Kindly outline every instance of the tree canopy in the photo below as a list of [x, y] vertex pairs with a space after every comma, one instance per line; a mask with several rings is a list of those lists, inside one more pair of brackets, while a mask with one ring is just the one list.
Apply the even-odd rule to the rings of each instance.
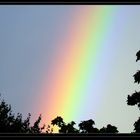
[[[40, 126], [41, 118], [41, 113], [38, 118], [34, 123], [32, 127], [30, 124], [30, 120], [31, 116], [30, 112], [25, 120], [24, 121], [21, 113], [17, 113], [17, 115], [16, 115], [12, 112], [11, 105], [8, 105], [5, 101], [0, 99], [0, 133], [34, 133], [32, 134], [38, 133], [36, 134], [44, 133], [43, 130], [45, 129], [45, 125], [44, 124], [41, 128]], [[70, 122], [66, 124], [61, 116], [57, 116], [56, 118], [51, 121], [51, 125], [57, 125], [60, 129], [59, 128], [59, 133], [118, 133], [117, 127], [110, 125], [110, 124], [100, 129], [94, 127], [95, 123], [92, 119], [84, 121], [81, 121], [78, 125], [79, 128], [75, 128], [74, 125], [77, 124], [73, 121]], [[53, 131], [53, 130], [49, 124], [48, 127], [46, 129], [46, 133], [52, 133]]]
[[[135, 92], [131, 94], [133, 95], [128, 95], [127, 98], [127, 105], [128, 105], [132, 106], [137, 105], [137, 106], [140, 110], [140, 92], [135, 91]], [[140, 116], [138, 119], [134, 124], [134, 133], [140, 133]], [[134, 79], [134, 83], [135, 83], [139, 84], [140, 82], [140, 70], [139, 70], [133, 75]], [[140, 49], [136, 54], [137, 60], [136, 58], [136, 62], [140, 60]]]
[[95, 122], [92, 119], [84, 121], [81, 121], [78, 125], [79, 129], [75, 128], [74, 125], [77, 124], [73, 121], [69, 123], [66, 124], [63, 120], [63, 118], [59, 116], [58, 116], [53, 120], [52, 121], [52, 125], [57, 125], [60, 129], [59, 128], [59, 133], [116, 133], [120, 132], [118, 131], [116, 126], [112, 126], [111, 124], [108, 124], [107, 127], [102, 127], [104, 128], [99, 129], [93, 126], [94, 124], [95, 126]]
[[13, 113], [12, 112], [11, 106], [6, 103], [5, 101], [0, 99], [1, 103], [0, 101], [0, 132], [4, 133], [8, 132], [6, 133], [41, 133], [44, 128], [45, 128], [44, 125], [41, 129], [39, 125], [41, 120], [41, 114], [35, 122], [33, 126], [30, 126], [30, 120], [31, 114], [29, 113], [27, 118], [24, 120], [23, 121], [22, 115], [21, 113], [17, 113], [17, 116]]

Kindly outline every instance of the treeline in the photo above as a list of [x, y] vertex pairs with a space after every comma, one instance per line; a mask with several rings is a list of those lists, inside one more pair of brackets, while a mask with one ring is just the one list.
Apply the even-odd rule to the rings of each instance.
[[[0, 133], [39, 133], [37, 134], [44, 133], [53, 133], [53, 127], [52, 129], [50, 125], [47, 126], [47, 129], [44, 124], [41, 128], [40, 126], [41, 118], [41, 114], [38, 118], [34, 123], [32, 127], [30, 124], [30, 122], [31, 114], [29, 113], [27, 118], [24, 120], [23, 121], [22, 114], [18, 113], [19, 114], [15, 115], [12, 112], [11, 106], [7, 104], [4, 100], [0, 99]], [[78, 125], [79, 129], [77, 129], [73, 126], [76, 124], [74, 121], [70, 121], [72, 122], [66, 124], [63, 120], [63, 118], [59, 116], [56, 117], [56, 118], [51, 121], [52, 126], [56, 124], [59, 128], [59, 133], [118, 133], [117, 127], [113, 126], [110, 124], [107, 125], [107, 126], [100, 129], [94, 127], [95, 123], [92, 119], [84, 121], [83, 121]]]
[[[75, 128], [74, 125], [77, 124], [73, 121], [72, 121], [69, 123], [65, 123], [62, 117], [60, 116], [58, 116], [54, 119], [51, 122], [52, 127], [49, 125], [46, 127], [45, 123], [41, 128], [40, 125], [41, 119], [41, 115], [39, 116], [32, 126], [31, 127], [30, 120], [31, 116], [30, 112], [25, 120], [23, 120], [22, 115], [21, 113], [17, 113], [17, 115], [16, 115], [12, 112], [11, 105], [8, 105], [5, 101], [0, 98], [0, 133], [30, 133], [34, 134], [36, 133], [41, 134], [39, 133], [44, 133], [48, 134], [49, 133], [53, 133], [53, 126], [55, 125], [59, 127], [59, 133], [119, 133], [116, 126], [109, 124], [106, 126], [99, 129], [99, 128], [94, 127], [95, 123], [92, 119], [82, 121], [78, 124], [78, 128]], [[137, 105], [140, 110], [140, 92], [134, 91], [136, 92], [131, 95], [132, 96], [128, 95], [127, 100], [127, 105], [131, 105], [132, 106]], [[134, 124], [134, 129], [132, 133], [140, 133], [140, 116], [137, 121]], [[139, 70], [133, 75], [134, 79], [134, 83], [140, 84], [140, 70]], [[139, 50], [136, 54], [137, 57], [136, 62], [140, 60], [140, 52]]]

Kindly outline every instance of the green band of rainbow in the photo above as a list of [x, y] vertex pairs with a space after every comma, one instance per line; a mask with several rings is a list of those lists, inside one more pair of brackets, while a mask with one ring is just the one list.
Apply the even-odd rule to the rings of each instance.
[[[59, 50], [56, 50], [55, 54], [58, 54], [54, 58], [56, 59], [52, 62], [52, 66], [49, 67], [49, 73], [50, 71], [49, 77], [44, 77], [44, 84], [41, 90], [41, 105], [39, 108], [45, 117], [46, 121], [54, 119], [58, 115], [63, 117], [65, 121], [70, 121], [76, 119], [78, 115], [82, 115], [82, 111], [87, 109], [83, 107], [80, 111], [81, 106], [88, 102], [87, 100], [88, 94], [88, 89], [91, 84], [96, 85], [94, 79], [97, 73], [97, 69], [96, 67], [101, 58], [100, 57], [102, 53], [103, 47], [104, 42], [106, 41], [111, 23], [113, 19], [112, 13], [113, 15], [116, 9], [106, 5], [102, 6], [95, 6], [77, 6], [76, 13], [74, 10], [74, 18], [69, 20], [72, 22], [68, 32], [63, 41], [59, 41]], [[95, 107], [96, 103], [94, 102], [93, 111]], [[95, 101], [98, 102], [98, 97]], [[96, 94], [93, 98], [96, 98]], [[94, 90], [93, 93], [94, 95]]]

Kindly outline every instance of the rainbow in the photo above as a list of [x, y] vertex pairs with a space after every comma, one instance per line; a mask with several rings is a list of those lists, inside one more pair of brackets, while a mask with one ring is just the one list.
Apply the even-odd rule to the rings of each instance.
[[[53, 119], [57, 116], [62, 116], [66, 122], [76, 120], [79, 116], [79, 120], [82, 115], [86, 111], [90, 113], [96, 114], [96, 111], [98, 108], [99, 99], [101, 95], [95, 94], [97, 88], [101, 88], [96, 85], [99, 81], [97, 76], [99, 72], [98, 69], [102, 63], [102, 55], [109, 49], [104, 45], [107, 39], [109, 39], [110, 26], [111, 26], [113, 19], [112, 15], [115, 11], [115, 7], [104, 5], [80, 5], [75, 7], [76, 10], [73, 13], [74, 16], [70, 19], [71, 23], [66, 35], [64, 36], [63, 40], [56, 42], [59, 47], [54, 51], [54, 55], [51, 60], [51, 64], [48, 68], [47, 72], [43, 74], [44, 78], [39, 92], [40, 94], [39, 105], [40, 103], [39, 110], [43, 115], [46, 123]], [[89, 106], [89, 110], [87, 109]], [[92, 100], [91, 98], [92, 93]]]

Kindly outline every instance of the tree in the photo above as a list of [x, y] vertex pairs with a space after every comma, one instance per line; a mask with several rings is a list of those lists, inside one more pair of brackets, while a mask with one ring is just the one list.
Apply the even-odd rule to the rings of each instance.
[[139, 60], [140, 60], [140, 49], [136, 54], [137, 57], [136, 62]]
[[52, 133], [53, 131], [53, 127], [52, 129], [50, 125], [48, 125], [46, 129], [46, 133]]
[[131, 95], [132, 96], [128, 95], [127, 100], [127, 104], [132, 106], [137, 105], [140, 110], [140, 92], [135, 91], [136, 92]]
[[16, 116], [12, 113], [11, 106], [12, 105], [8, 105], [5, 101], [0, 99], [0, 127], [0, 133], [41, 133], [42, 131], [45, 127], [44, 125], [41, 129], [39, 126], [39, 124], [41, 120], [41, 115], [39, 116], [37, 120], [32, 127], [31, 125], [30, 127], [30, 120], [31, 114], [29, 113], [27, 118], [24, 120], [22, 119], [22, 115], [21, 113], [17, 113], [17, 116]]
[[41, 113], [40, 115], [37, 120], [36, 120], [34, 124], [31, 128], [31, 133], [41, 133], [44, 128], [45, 128], [45, 125], [42, 125], [44, 126], [40, 128], [39, 123], [40, 125], [41, 117]]
[[120, 131], [118, 131], [116, 126], [112, 126], [111, 124], [108, 124], [107, 127], [104, 127], [100, 129], [100, 133], [118, 133]]
[[97, 133], [100, 131], [98, 129], [93, 127], [94, 124], [95, 126], [95, 122], [91, 119], [89, 120], [83, 121], [79, 124], [80, 132], [83, 133]]
[[52, 120], [51, 124], [53, 125], [57, 125], [60, 129], [59, 128], [59, 133], [118, 133], [119, 131], [118, 132], [117, 127], [113, 126], [110, 124], [107, 125], [107, 127], [104, 127], [99, 130], [99, 129], [92, 126], [96, 124], [95, 123], [92, 119], [84, 121], [80, 121], [82, 122], [78, 124], [79, 130], [73, 127], [75, 126], [73, 125], [77, 124], [73, 121], [71, 121], [71, 122], [67, 124], [64, 122], [62, 117], [58, 116], [56, 118]]
[[[140, 110], [140, 92], [135, 91], [135, 93], [134, 93], [130, 96], [129, 94], [127, 97], [127, 105], [131, 105], [132, 106], [137, 105]], [[139, 133], [140, 131], [140, 116], [139, 118], [134, 124], [134, 131], [135, 133]], [[133, 75], [134, 79], [134, 83], [135, 83], [139, 84], [140, 82], [140, 70], [139, 70]], [[140, 49], [136, 54], [137, 60], [136, 58], [136, 62], [140, 60]]]
[[[7, 104], [3, 99], [2, 102], [0, 97], [0, 133], [34, 133], [42, 133], [43, 129], [45, 129], [45, 125], [44, 125], [41, 127], [39, 126], [41, 121], [41, 113], [40, 115], [36, 121], [35, 121], [33, 126], [30, 126], [30, 121], [31, 116], [30, 112], [25, 120], [23, 120], [22, 115], [21, 113], [17, 113], [17, 114], [16, 118], [15, 115], [12, 113], [11, 106]], [[118, 132], [116, 127], [115, 126], [107, 125], [107, 128], [104, 127], [101, 129], [100, 130], [92, 126], [96, 124], [95, 123], [92, 119], [80, 122], [78, 126], [79, 126], [79, 130], [74, 127], [75, 124], [77, 124], [73, 121], [69, 122], [71, 123], [66, 123], [64, 122], [62, 117], [58, 116], [50, 122], [53, 125], [57, 125], [60, 129], [59, 128], [59, 133], [101, 133], [114, 133]], [[52, 133], [53, 131], [49, 124], [46, 130], [46, 133]], [[137, 125], [139, 122], [135, 124]], [[137, 129], [136, 131], [138, 131]]]
[[135, 81], [134, 82], [134, 83], [138, 83], [139, 85], [140, 81], [140, 70], [138, 70], [133, 76]]
[[67, 133], [79, 133], [79, 132], [75, 127], [74, 129], [74, 125], [77, 124], [73, 121], [72, 121], [66, 125], [67, 127]]
[[136, 133], [140, 133], [140, 116], [138, 119], [134, 124], [134, 130]]
[[65, 124], [62, 117], [58, 116], [56, 118], [51, 121], [52, 126], [53, 125], [58, 125], [56, 126], [61, 127]]
[[53, 125], [57, 125], [60, 129], [59, 128], [59, 133], [78, 133], [79, 132], [75, 127], [74, 129], [74, 125], [77, 124], [73, 121], [71, 121], [71, 122], [67, 124], [64, 122], [62, 117], [58, 116], [56, 118], [51, 121], [52, 126]]

